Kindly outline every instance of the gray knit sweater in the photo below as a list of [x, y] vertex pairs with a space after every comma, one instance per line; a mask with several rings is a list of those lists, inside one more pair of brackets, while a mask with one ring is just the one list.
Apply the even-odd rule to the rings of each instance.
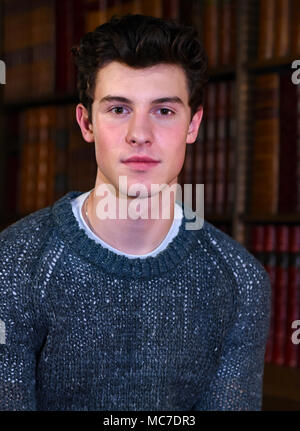
[[80, 228], [71, 208], [71, 201], [81, 192], [69, 192], [53, 205], [33, 213], [0, 232], [0, 316], [3, 340], [0, 346], [0, 410], [150, 410], [257, 410], [261, 409], [264, 355], [269, 325], [271, 288], [268, 275], [260, 263], [237, 242], [207, 222], [198, 230], [185, 230], [185, 216], [178, 234], [164, 251], [153, 257], [130, 259], [105, 248], [95, 242]]

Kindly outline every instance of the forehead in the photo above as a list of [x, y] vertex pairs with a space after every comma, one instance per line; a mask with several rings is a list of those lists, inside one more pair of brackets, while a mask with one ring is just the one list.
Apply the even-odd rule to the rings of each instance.
[[124, 91], [133, 93], [135, 96], [144, 95], [152, 98], [166, 96], [180, 96], [187, 104], [188, 100], [188, 89], [186, 75], [182, 67], [178, 65], [168, 64], [163, 63], [148, 67], [142, 68], [134, 68], [122, 63], [113, 61], [104, 66], [98, 71], [96, 79], [95, 97], [105, 96], [105, 93], [112, 93], [116, 94]]

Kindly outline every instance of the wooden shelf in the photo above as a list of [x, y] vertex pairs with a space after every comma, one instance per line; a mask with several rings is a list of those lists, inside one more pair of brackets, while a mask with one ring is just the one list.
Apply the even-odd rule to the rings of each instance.
[[291, 223], [295, 223], [300, 224], [300, 212], [299, 214], [293, 213], [289, 213], [285, 214], [268, 214], [246, 215], [241, 215], [241, 219], [246, 223], [270, 223], [274, 224], [279, 223], [281, 224], [285, 223], [287, 224]]
[[[250, 62], [245, 64], [244, 67], [250, 71], [250, 72], [258, 72], [256, 73], [264, 72], [268, 72], [273, 70], [277, 70], [286, 68], [292, 64], [295, 59], [297, 59], [297, 55], [291, 55], [281, 58], [273, 58], [269, 60], [254, 60]], [[300, 53], [298, 57], [300, 58]]]
[[228, 215], [211, 214], [207, 214], [207, 216], [204, 212], [204, 219], [211, 223], [223, 223], [227, 224], [228, 223], [232, 223], [232, 216]]
[[13, 102], [8, 102], [10, 103], [4, 102], [2, 106], [5, 110], [19, 110], [33, 107], [37, 106], [48, 105], [56, 105], [72, 103], [79, 103], [77, 95], [71, 94], [54, 94], [47, 96], [43, 97], [30, 100], [30, 99], [21, 100], [17, 100]]
[[208, 70], [209, 80], [212, 81], [223, 79], [225, 80], [228, 79], [234, 79], [236, 74], [236, 72], [235, 67], [230, 66], [226, 67], [227, 66], [221, 66], [221, 67], [210, 69]]
[[272, 410], [274, 406], [274, 410], [282, 406], [282, 410], [293, 410], [295, 409], [300, 410], [300, 393], [299, 389], [300, 385], [300, 369], [277, 365], [269, 363], [265, 365], [263, 386], [264, 402], [264, 409]]

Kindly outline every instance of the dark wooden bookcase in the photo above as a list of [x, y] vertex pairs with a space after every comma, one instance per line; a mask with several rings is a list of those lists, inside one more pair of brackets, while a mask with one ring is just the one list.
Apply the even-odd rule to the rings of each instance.
[[[270, 224], [283, 223], [289, 225], [300, 223], [300, 214], [262, 214], [256, 215], [247, 213], [247, 205], [251, 184], [249, 180], [251, 176], [251, 160], [253, 141], [253, 122], [251, 116], [251, 107], [253, 91], [253, 77], [257, 74], [276, 72], [290, 68], [296, 56], [291, 56], [263, 61], [258, 61], [255, 56], [258, 39], [258, 18], [259, 0], [238, 1], [240, 19], [239, 17], [237, 48], [238, 60], [236, 68], [237, 84], [237, 105], [238, 111], [236, 115], [237, 121], [237, 135], [236, 150], [237, 158], [235, 211], [233, 215], [233, 236], [247, 247], [246, 238], [246, 229], [255, 223]], [[267, 363], [265, 366], [263, 392], [263, 410], [300, 410], [300, 394], [298, 389], [300, 381], [300, 369]]]
[[[276, 71], [289, 67], [295, 58], [288, 57], [280, 60], [258, 61], [255, 58], [257, 43], [258, 21], [258, 12], [259, 0], [237, 0], [236, 63], [228, 68], [217, 68], [210, 71], [211, 80], [218, 81], [229, 78], [234, 79], [236, 83], [235, 104], [235, 119], [236, 129], [235, 152], [235, 192], [234, 207], [231, 216], [207, 214], [207, 220], [217, 225], [223, 223], [229, 225], [233, 237], [247, 247], [246, 238], [246, 229], [254, 223], [273, 223], [300, 224], [300, 214], [261, 215], [257, 216], [247, 214], [247, 206], [249, 193], [251, 169], [249, 162], [251, 160], [253, 123], [251, 119], [251, 99], [253, 88], [253, 76], [258, 73], [266, 73], [271, 70]], [[264, 378], [264, 389], [263, 410], [300, 410], [300, 393], [298, 389], [300, 385], [300, 369], [284, 367], [266, 363]], [[44, 99], [1, 105], [0, 110], [0, 130], [1, 136], [0, 159], [0, 226], [1, 230], [18, 219], [18, 215], [3, 215], [3, 199], [5, 186], [3, 173], [5, 164], [5, 146], [10, 144], [5, 139], [5, 128], [3, 122], [3, 114], [34, 106], [52, 104], [56, 105], [76, 102], [76, 95], [61, 96], [53, 93], [53, 97]], [[0, 57], [1, 59], [3, 36], [3, 25], [0, 25]], [[3, 19], [3, 4], [0, 0], [0, 23]], [[0, 85], [0, 91], [1, 103], [3, 90]], [[197, 17], [191, 21], [199, 22]], [[193, 0], [194, 3], [202, 0]]]
[[[4, 85], [0, 84], [0, 215], [1, 213], [0, 220], [0, 224], [4, 218], [3, 211], [3, 191], [5, 186], [4, 183], [4, 177], [3, 172], [4, 174], [5, 158], [5, 146], [3, 130], [4, 129], [3, 118], [3, 86]], [[3, 25], [0, 25], [0, 59], [3, 59]], [[0, 0], [0, 23], [4, 22], [3, 21], [3, 4]]]

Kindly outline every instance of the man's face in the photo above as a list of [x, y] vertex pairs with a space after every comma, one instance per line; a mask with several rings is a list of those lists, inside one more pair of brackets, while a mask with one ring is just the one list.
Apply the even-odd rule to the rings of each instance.
[[[89, 131], [84, 131], [80, 115], [77, 111], [77, 118], [82, 130], [84, 138], [89, 141], [94, 141], [98, 168], [97, 179], [97, 185], [104, 183], [112, 184], [117, 192], [119, 187], [119, 176], [126, 176], [128, 189], [132, 184], [139, 183], [145, 185], [150, 196], [151, 184], [166, 184], [171, 185], [176, 183], [184, 161], [186, 145], [195, 141], [202, 116], [202, 109], [198, 111], [190, 122], [191, 111], [188, 102], [188, 92], [185, 74], [182, 68], [176, 65], [161, 64], [141, 69], [135, 69], [118, 62], [112, 62], [98, 71], [92, 108], [92, 123]], [[156, 162], [125, 162], [130, 157], [147, 157], [152, 159]]]

